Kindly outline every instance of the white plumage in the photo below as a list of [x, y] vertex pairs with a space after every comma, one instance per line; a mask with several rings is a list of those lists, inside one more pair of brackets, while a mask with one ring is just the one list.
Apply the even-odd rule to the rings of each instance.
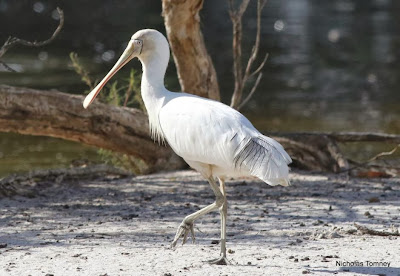
[[[216, 196], [216, 202], [186, 217], [177, 230], [172, 246], [175, 246], [179, 238], [183, 237], [184, 244], [189, 233], [194, 237], [193, 222], [199, 217], [218, 208], [221, 214], [221, 256], [211, 262], [218, 264], [226, 264], [226, 227], [227, 205], [224, 182], [226, 177], [239, 176], [255, 176], [271, 185], [289, 185], [289, 170], [288, 165], [292, 160], [280, 144], [274, 140], [261, 134], [241, 113], [219, 102], [184, 93], [169, 92], [164, 85], [164, 77], [169, 59], [169, 47], [166, 38], [156, 30], [141, 30], [134, 34], [123, 54], [116, 64], [97, 87], [87, 96], [84, 102], [85, 108], [91, 103], [108, 80], [123, 66], [134, 57], [138, 57], [142, 64], [143, 70], [141, 89], [142, 95], [149, 117], [151, 135], [155, 140], [167, 142], [176, 153], [208, 180]], [[215, 178], [219, 178], [220, 186], [216, 185]]]
[[159, 120], [163, 135], [172, 149], [195, 169], [204, 174], [216, 177], [243, 176], [255, 176], [271, 185], [289, 185], [287, 164], [292, 161], [281, 145], [272, 139], [263, 135], [241, 114], [235, 110], [219, 102], [187, 94], [177, 93], [170, 93], [165, 99], [165, 103], [159, 113]]

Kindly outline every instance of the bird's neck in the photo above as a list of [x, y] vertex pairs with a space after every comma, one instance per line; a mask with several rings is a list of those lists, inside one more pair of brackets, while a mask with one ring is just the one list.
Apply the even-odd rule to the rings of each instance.
[[150, 57], [144, 57], [140, 59], [142, 63], [143, 71], [141, 86], [141, 93], [149, 118], [150, 128], [152, 136], [155, 140], [161, 141], [163, 137], [158, 115], [170, 92], [164, 87], [164, 78], [169, 58], [169, 51], [166, 56], [166, 53], [160, 55], [156, 53]]
[[141, 92], [144, 103], [149, 114], [153, 113], [158, 115], [158, 110], [154, 109], [161, 108], [160, 104], [168, 93], [164, 85], [164, 78], [168, 62], [164, 55], [160, 55], [156, 53], [150, 57], [144, 57], [140, 59], [142, 63], [143, 71], [141, 85]]
[[144, 84], [145, 87], [150, 87], [162, 89], [164, 88], [164, 78], [167, 66], [163, 60], [156, 57], [151, 57], [153, 58], [147, 58], [146, 60], [142, 61], [143, 72], [142, 79], [142, 89]]

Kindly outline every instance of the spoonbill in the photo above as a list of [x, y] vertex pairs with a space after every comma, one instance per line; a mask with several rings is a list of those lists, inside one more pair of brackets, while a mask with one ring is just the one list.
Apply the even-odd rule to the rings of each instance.
[[[291, 159], [282, 146], [276, 141], [261, 134], [241, 113], [222, 103], [190, 94], [173, 92], [167, 90], [164, 85], [164, 78], [170, 55], [169, 45], [165, 36], [156, 30], [145, 29], [137, 32], [131, 37], [127, 47], [117, 62], [100, 83], [88, 94], [83, 103], [84, 109], [90, 105], [109, 79], [121, 68], [136, 56], [142, 64], [143, 73], [141, 84], [141, 93], [149, 118], [150, 132], [153, 139], [160, 142], [165, 141], [169, 144], [176, 154], [182, 157], [191, 167], [199, 172], [209, 183], [216, 197], [215, 202], [190, 215], [186, 216], [178, 228], [171, 247], [175, 247], [179, 239], [182, 238], [182, 244], [186, 243], [189, 233], [194, 243], [194, 221], [206, 213], [219, 209], [221, 220], [220, 256], [208, 262], [216, 264], [227, 264], [226, 249], [226, 233], [227, 203], [225, 185], [226, 177], [245, 176], [255, 176], [270, 185], [289, 185], [289, 166]], [[216, 182], [217, 177], [219, 181], [219, 187]]]

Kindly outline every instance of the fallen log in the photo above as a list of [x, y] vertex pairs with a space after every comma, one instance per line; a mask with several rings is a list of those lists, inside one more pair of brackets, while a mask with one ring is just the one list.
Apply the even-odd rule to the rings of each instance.
[[286, 133], [288, 134], [281, 133], [277, 134], [280, 136], [284, 136], [292, 139], [296, 139], [297, 137], [310, 136], [315, 136], [319, 137], [322, 135], [326, 136], [333, 140], [337, 142], [382, 142], [394, 144], [400, 144], [400, 135], [393, 134], [361, 132], [339, 132], [341, 133], [333, 132], [300, 132], [296, 133]]
[[78, 142], [134, 156], [144, 161], [147, 166], [146, 172], [180, 169], [186, 166], [182, 159], [172, 152], [169, 147], [159, 145], [153, 142], [149, 135], [147, 116], [141, 110], [123, 107], [117, 107], [96, 102], [86, 111], [82, 106], [83, 96], [73, 95], [55, 91], [41, 91], [27, 88], [23, 88], [0, 85], [0, 132], [13, 132], [23, 134], [49, 136]]
[[[143, 172], [148, 173], [156, 171], [181, 169], [187, 167], [184, 161], [179, 157], [167, 146], [155, 144], [149, 136], [148, 121], [146, 114], [140, 110], [132, 108], [111, 106], [97, 102], [93, 103], [90, 109], [85, 110], [82, 106], [83, 96], [73, 95], [55, 91], [41, 91], [32, 89], [0, 85], [0, 132], [14, 132], [24, 134], [50, 136], [78, 142], [134, 156], [144, 161], [147, 167]], [[342, 154], [337, 146], [337, 142], [348, 142], [373, 141], [391, 143], [399, 143], [400, 135], [369, 133], [298, 133], [280, 134], [274, 133], [269, 135], [281, 143], [292, 157], [294, 167], [317, 171], [339, 172], [348, 169], [348, 161]]]
[[341, 153], [336, 141], [321, 133], [320, 135], [300, 134], [282, 134], [284, 135], [274, 134], [270, 136], [281, 143], [292, 158], [293, 162], [292, 166], [306, 170], [319, 171], [339, 172], [348, 168], [348, 161]]

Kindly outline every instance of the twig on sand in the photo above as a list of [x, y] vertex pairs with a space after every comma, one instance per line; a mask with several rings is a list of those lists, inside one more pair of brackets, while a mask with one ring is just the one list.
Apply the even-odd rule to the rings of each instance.
[[383, 236], [400, 236], [398, 229], [395, 230], [397, 231], [391, 232], [383, 231], [379, 231], [371, 229], [365, 226], [359, 225], [355, 223], [354, 224], [354, 225], [357, 229], [359, 231], [363, 234], [366, 235]]

